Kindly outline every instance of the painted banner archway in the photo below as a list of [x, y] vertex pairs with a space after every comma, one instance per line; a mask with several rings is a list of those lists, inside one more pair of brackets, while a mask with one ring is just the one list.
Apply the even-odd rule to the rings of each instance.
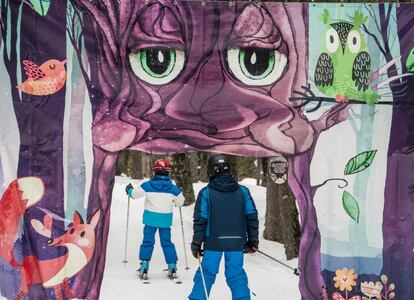
[[[409, 299], [414, 293], [414, 230], [414, 192], [414, 4], [332, 4], [221, 2], [143, 0], [1, 0], [0, 123], [0, 290], [7, 299], [55, 298], [59, 287], [69, 297], [98, 299], [103, 274], [109, 223], [111, 196], [118, 152], [128, 148], [151, 153], [167, 153], [199, 150], [257, 157], [285, 156], [289, 163], [288, 182], [295, 195], [300, 212], [301, 234], [299, 265], [301, 272], [299, 288], [303, 299], [341, 299], [347, 297], [378, 299]], [[69, 280], [56, 276], [67, 267], [66, 259], [76, 248], [54, 247], [62, 240], [73, 244], [70, 232], [75, 226], [82, 229], [91, 247], [82, 250], [82, 261], [70, 266]]]

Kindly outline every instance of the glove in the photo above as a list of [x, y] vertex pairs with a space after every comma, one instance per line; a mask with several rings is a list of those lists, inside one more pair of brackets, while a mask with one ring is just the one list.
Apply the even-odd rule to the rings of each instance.
[[131, 183], [130, 183], [126, 186], [125, 190], [126, 194], [130, 197], [132, 197], [132, 193], [134, 188], [133, 187]]
[[257, 240], [248, 240], [244, 247], [244, 253], [255, 253], [258, 249], [259, 241]]
[[202, 246], [202, 242], [197, 241], [193, 240], [192, 244], [191, 242], [191, 247], [192, 255], [196, 258], [198, 258], [198, 254], [200, 257], [203, 256], [203, 251], [201, 247]]

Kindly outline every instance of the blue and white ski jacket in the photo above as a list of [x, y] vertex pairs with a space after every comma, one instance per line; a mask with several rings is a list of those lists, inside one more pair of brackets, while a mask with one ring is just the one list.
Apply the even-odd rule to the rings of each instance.
[[138, 198], [145, 197], [145, 208], [143, 216], [143, 224], [154, 227], [160, 227], [164, 228], [172, 226], [173, 211], [174, 205], [179, 207], [184, 204], [184, 197], [180, 189], [174, 184], [172, 182], [168, 176], [162, 175], [155, 175], [152, 179], [143, 183], [132, 191], [132, 198], [136, 199]]

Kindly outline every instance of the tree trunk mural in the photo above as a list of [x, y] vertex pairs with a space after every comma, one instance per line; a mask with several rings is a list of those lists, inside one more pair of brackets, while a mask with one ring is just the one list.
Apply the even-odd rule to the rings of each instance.
[[[414, 294], [413, 277], [410, 271], [414, 266], [414, 258], [413, 254], [414, 244], [414, 237], [412, 233], [414, 222], [411, 216], [414, 212], [413, 192], [414, 142], [413, 126], [414, 122], [414, 111], [397, 105], [393, 108], [392, 124], [388, 152], [388, 162], [385, 195], [383, 232], [384, 241], [383, 254], [383, 273], [391, 277], [398, 288], [398, 297], [404, 299], [409, 298]], [[405, 62], [411, 53], [414, 46], [412, 38], [414, 30], [410, 23], [412, 19], [413, 9], [409, 6], [402, 4], [397, 9], [398, 36], [400, 41], [403, 71], [407, 70]], [[408, 77], [404, 86], [406, 93], [404, 97], [395, 99], [396, 105], [400, 101], [414, 99], [414, 77]]]
[[[37, 176], [43, 179], [47, 192], [44, 197], [42, 204], [55, 214], [64, 217], [63, 186], [63, 119], [65, 104], [65, 88], [50, 96], [36, 96], [26, 93], [20, 94], [16, 86], [28, 78], [26, 74], [17, 79], [18, 70], [23, 70], [22, 60], [28, 60], [40, 66], [52, 58], [62, 62], [66, 56], [66, 1], [52, 3], [49, 12], [52, 19], [39, 18], [36, 12], [29, 6], [19, 1], [9, 1], [9, 12], [6, 1], [2, 1], [2, 24], [9, 24], [10, 42], [6, 42], [10, 56], [5, 55], [5, 64], [10, 77], [12, 98], [20, 133], [20, 141], [19, 162], [17, 175], [21, 177], [28, 176]], [[47, 244], [47, 240], [43, 239], [30, 240], [30, 219], [34, 217], [42, 218], [44, 213], [37, 208], [31, 208], [25, 216], [24, 221], [25, 234], [16, 243], [16, 248], [24, 255], [30, 255], [39, 251]], [[40, 286], [36, 286], [29, 290], [28, 296], [32, 298], [41, 298], [50, 297], [50, 293], [45, 294], [45, 290]], [[53, 228], [53, 234], [59, 234], [64, 228], [64, 222], [57, 222]], [[49, 249], [44, 255], [62, 255], [64, 249]], [[47, 40], [42, 39], [40, 34], [49, 36]], [[58, 23], [53, 23], [54, 18], [62, 21]], [[19, 282], [17, 273], [14, 281]], [[20, 30], [20, 36], [16, 35]], [[63, 199], [57, 202], [56, 199]], [[21, 61], [17, 61], [19, 56]]]

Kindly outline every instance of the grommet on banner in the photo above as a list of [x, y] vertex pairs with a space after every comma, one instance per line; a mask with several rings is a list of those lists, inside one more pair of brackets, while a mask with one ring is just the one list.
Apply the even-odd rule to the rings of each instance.
[[175, 0], [173, 2], [174, 5], [177, 5], [179, 3]]
[[232, 1], [230, 0], [228, 4], [230, 7], [233, 5]]
[[149, 0], [145, 0], [145, 4], [149, 4]]
[[203, 6], [205, 6], [206, 2], [205, 4], [205, 1], [202, 1], [201, 4]]

